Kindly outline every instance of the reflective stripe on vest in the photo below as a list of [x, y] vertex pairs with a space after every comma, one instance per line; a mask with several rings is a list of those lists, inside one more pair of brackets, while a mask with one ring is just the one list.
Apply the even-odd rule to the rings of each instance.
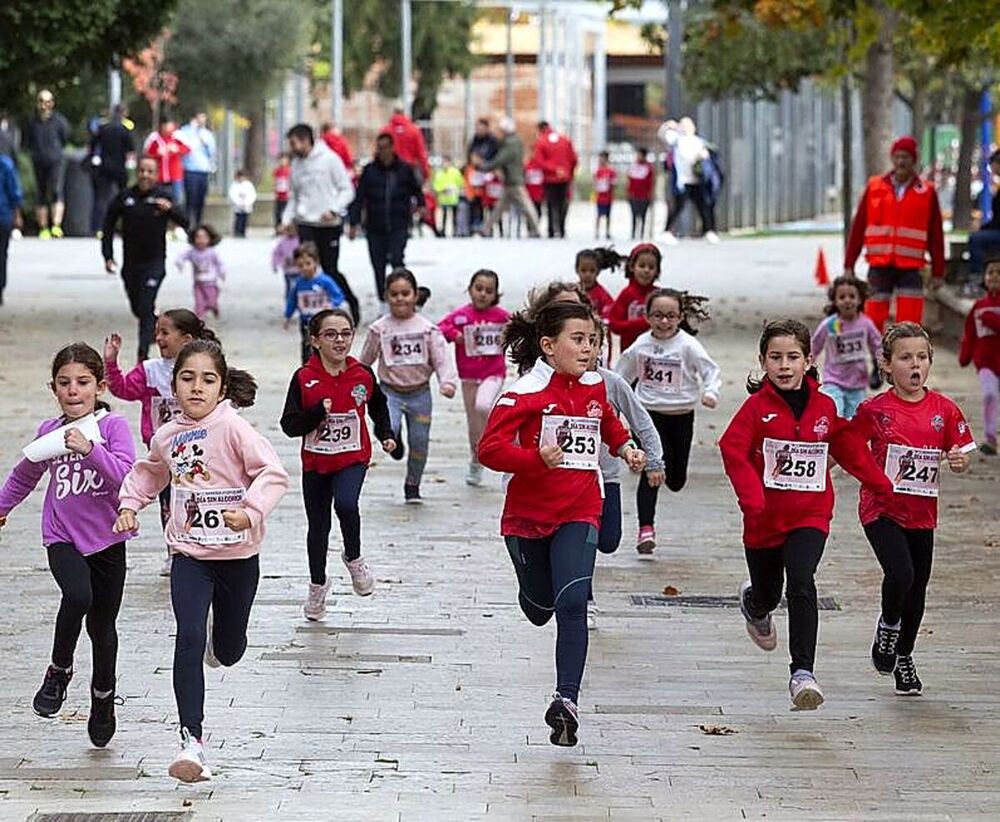
[[928, 229], [935, 189], [929, 184], [919, 179], [905, 189], [902, 199], [897, 198], [894, 185], [884, 177], [876, 177], [869, 180], [867, 194], [868, 222], [865, 232], [865, 243], [868, 262], [873, 267], [897, 267], [907, 269], [920, 268], [924, 265], [929, 234]]

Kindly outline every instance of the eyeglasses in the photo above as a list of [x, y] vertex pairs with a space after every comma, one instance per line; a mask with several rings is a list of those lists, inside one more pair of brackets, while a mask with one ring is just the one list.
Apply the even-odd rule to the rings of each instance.
[[656, 321], [674, 321], [680, 319], [681, 315], [675, 312], [664, 313], [660, 312], [652, 312], [647, 315], [649, 319]]
[[331, 342], [339, 339], [348, 340], [354, 335], [354, 329], [349, 329], [338, 331], [330, 329], [321, 332], [317, 336], [325, 341]]

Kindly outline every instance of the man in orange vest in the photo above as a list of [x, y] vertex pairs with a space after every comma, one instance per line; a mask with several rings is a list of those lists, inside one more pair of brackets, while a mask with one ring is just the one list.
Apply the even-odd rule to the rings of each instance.
[[852, 277], [855, 263], [864, 247], [869, 265], [868, 282], [872, 292], [863, 309], [881, 331], [888, 319], [892, 294], [896, 293], [896, 322], [921, 322], [924, 302], [921, 272], [929, 254], [932, 274], [931, 287], [936, 289], [942, 284], [944, 273], [944, 236], [939, 202], [933, 185], [916, 175], [917, 144], [914, 138], [907, 136], [896, 139], [891, 148], [892, 172], [869, 179], [852, 224], [845, 253], [845, 273]]

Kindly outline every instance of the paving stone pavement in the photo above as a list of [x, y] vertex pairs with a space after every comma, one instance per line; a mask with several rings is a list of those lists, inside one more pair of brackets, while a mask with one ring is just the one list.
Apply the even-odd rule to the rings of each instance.
[[[945, 477], [937, 561], [916, 658], [926, 687], [923, 698], [896, 698], [889, 680], [873, 675], [867, 657], [881, 576], [855, 518], [855, 481], [838, 477], [839, 512], [819, 575], [819, 591], [838, 607], [822, 613], [817, 672], [829, 701], [814, 714], [788, 711], [785, 621], [779, 614], [780, 650], [768, 656], [751, 647], [731, 598], [718, 607], [635, 604], [674, 585], [682, 596], [732, 597], [744, 573], [738, 512], [713, 443], [739, 401], [762, 317], [787, 312], [816, 322], [823, 302], [810, 276], [818, 240], [806, 238], [732, 239], [715, 248], [694, 241], [669, 250], [664, 280], [712, 295], [716, 316], [702, 338], [725, 370], [725, 396], [719, 411], [699, 411], [689, 487], [680, 495], [662, 494], [658, 516], [660, 544], [650, 562], [634, 553], [634, 482], [625, 481], [625, 543], [615, 556], [599, 556], [595, 590], [599, 611], [581, 701], [581, 744], [570, 751], [550, 746], [542, 717], [552, 685], [554, 628], [534, 629], [515, 605], [513, 577], [497, 528], [502, 496], [495, 474], [481, 490], [465, 487], [466, 444], [461, 403], [437, 398], [423, 508], [401, 505], [402, 466], [380, 456], [371, 470], [363, 500], [363, 548], [379, 582], [372, 598], [355, 598], [337, 558], [339, 534], [331, 540], [332, 606], [323, 624], [306, 624], [300, 611], [307, 580], [297, 442], [283, 438], [276, 423], [297, 352], [297, 334], [280, 330], [280, 278], [267, 271], [269, 240], [259, 237], [220, 246], [231, 271], [217, 327], [232, 360], [260, 379], [260, 403], [245, 415], [272, 439], [293, 477], [292, 488], [271, 520], [246, 656], [235, 668], [207, 671], [206, 732], [214, 780], [197, 786], [178, 785], [165, 774], [177, 744], [170, 660], [174, 629], [155, 511], [142, 514], [143, 534], [129, 546], [129, 573], [121, 619], [119, 732], [107, 750], [92, 750], [86, 736], [89, 641], [81, 638], [75, 679], [60, 717], [43, 721], [29, 707], [46, 664], [58, 596], [39, 543], [40, 490], [13, 514], [0, 542], [0, 660], [0, 820], [46, 819], [45, 814], [175, 812], [193, 819], [395, 820], [928, 819], [1000, 818], [997, 588], [1000, 576], [999, 463], [976, 455], [970, 475]], [[5, 472], [54, 403], [45, 386], [50, 358], [60, 344], [81, 337], [98, 347], [108, 330], [122, 330], [129, 352], [136, 332], [117, 279], [102, 273], [96, 241], [23, 242], [12, 248], [11, 281], [0, 316], [0, 459]], [[469, 273], [484, 264], [499, 270], [507, 307], [519, 305], [529, 285], [571, 273], [577, 242], [447, 241], [414, 240], [410, 265], [435, 292], [426, 312], [436, 318], [460, 302]], [[952, 345], [940, 345], [932, 382], [961, 401], [977, 431], [981, 424], [975, 375], [957, 368]], [[366, 249], [359, 241], [345, 246], [343, 264], [360, 291], [369, 319], [373, 308]], [[160, 306], [191, 305], [190, 281], [171, 272], [161, 295]], [[700, 726], [725, 726], [736, 733], [710, 736]], [[135, 422], [139, 406], [114, 402]], [[605, 274], [609, 291], [620, 287], [621, 275]], [[838, 259], [836, 242], [823, 240], [829, 258]]]

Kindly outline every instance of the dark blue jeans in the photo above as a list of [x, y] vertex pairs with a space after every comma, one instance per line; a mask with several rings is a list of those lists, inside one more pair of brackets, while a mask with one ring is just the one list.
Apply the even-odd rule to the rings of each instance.
[[329, 536], [332, 524], [331, 505], [336, 514], [340, 525], [345, 555], [348, 560], [357, 559], [361, 554], [359, 498], [368, 467], [362, 463], [358, 463], [331, 473], [304, 471], [302, 477], [303, 496], [308, 524], [307, 535], [307, 549], [311, 581], [317, 585], [325, 585]]
[[184, 192], [186, 212], [191, 230], [201, 224], [209, 183], [209, 174], [205, 172], [184, 171]]
[[2, 304], [3, 291], [6, 287], [7, 281], [7, 263], [9, 242], [12, 231], [12, 226], [0, 223], [0, 304]]

